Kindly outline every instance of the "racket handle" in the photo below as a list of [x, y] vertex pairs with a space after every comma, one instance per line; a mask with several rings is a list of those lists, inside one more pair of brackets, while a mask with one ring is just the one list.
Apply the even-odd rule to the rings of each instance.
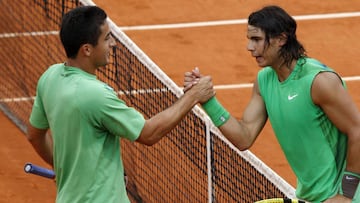
[[45, 177], [50, 179], [54, 179], [55, 178], [55, 174], [53, 170], [47, 169], [43, 167], [38, 166], [31, 163], [26, 163], [24, 167], [24, 171], [27, 173], [35, 174], [40, 176]]

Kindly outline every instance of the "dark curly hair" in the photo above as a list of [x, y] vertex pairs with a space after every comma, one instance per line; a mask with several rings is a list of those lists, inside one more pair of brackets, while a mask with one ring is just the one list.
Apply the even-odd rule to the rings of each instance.
[[287, 40], [285, 45], [279, 50], [279, 55], [284, 59], [284, 63], [289, 67], [292, 61], [300, 58], [306, 56], [306, 51], [302, 44], [297, 40], [296, 33], [297, 24], [295, 20], [283, 9], [277, 6], [267, 6], [263, 8], [250, 14], [248, 18], [248, 24], [255, 27], [259, 28], [265, 32], [265, 41], [267, 46], [271, 38], [277, 37], [283, 34], [287, 35]]

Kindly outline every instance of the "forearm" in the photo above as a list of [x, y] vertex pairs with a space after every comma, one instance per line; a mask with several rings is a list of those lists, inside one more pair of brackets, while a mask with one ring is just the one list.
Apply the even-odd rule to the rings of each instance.
[[42, 159], [50, 165], [53, 166], [53, 153], [52, 140], [51, 135], [47, 134], [47, 135], [42, 138], [41, 138], [34, 140], [30, 140], [31, 145], [32, 145], [35, 150], [39, 155]]
[[254, 142], [264, 125], [266, 121], [266, 113], [262, 105], [255, 105], [259, 102], [254, 101], [249, 104], [247, 108], [244, 112], [243, 117], [240, 121], [230, 115], [227, 111], [217, 100], [212, 100], [210, 104], [202, 105], [204, 109], [207, 113], [213, 122], [219, 129], [226, 138], [240, 150], [245, 150], [249, 148]]
[[347, 164], [345, 172], [342, 179], [342, 191], [344, 196], [350, 198], [350, 199], [354, 198], [354, 197], [359, 186], [360, 176], [360, 166], [358, 156], [360, 153], [360, 138], [359, 140], [360, 135], [357, 130], [352, 130], [355, 132], [353, 133], [348, 133], [348, 143], [347, 160]]
[[31, 125], [28, 129], [27, 138], [30, 143], [39, 156], [46, 162], [50, 165], [53, 166], [53, 144], [52, 137], [50, 133], [47, 133], [47, 130], [33, 128]]
[[347, 161], [347, 165], [346, 170], [352, 172], [359, 174], [360, 174], [360, 162], [359, 158], [360, 152], [360, 131], [358, 131], [348, 135], [348, 142]]
[[185, 94], [177, 101], [173, 105], [161, 112], [146, 121], [145, 125], [140, 136], [138, 140], [141, 143], [148, 145], [152, 145], [156, 143], [174, 128], [185, 116], [192, 108], [197, 102], [191, 95]]
[[145, 125], [137, 141], [144, 144], [149, 145], [155, 144], [157, 142], [164, 136], [174, 128], [197, 103], [201, 103], [205, 102], [215, 95], [215, 93], [212, 87], [211, 77], [207, 76], [199, 79], [198, 83], [189, 90], [179, 99], [170, 107], [163, 111], [159, 113], [150, 119], [145, 122]]
[[254, 140], [250, 135], [250, 133], [245, 126], [240, 123], [237, 119], [231, 116], [227, 122], [223, 125], [219, 127], [219, 129], [226, 138], [236, 147], [240, 150], [246, 150], [252, 146]]

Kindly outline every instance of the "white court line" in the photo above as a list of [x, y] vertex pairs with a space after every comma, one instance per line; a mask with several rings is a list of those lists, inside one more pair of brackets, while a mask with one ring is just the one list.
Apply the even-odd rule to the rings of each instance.
[[[253, 87], [253, 83], [243, 83], [241, 84], [237, 84], [219, 85], [215, 85], [214, 88], [216, 90], [235, 89], [240, 89], [249, 88]], [[151, 93], [164, 92], [169, 91], [165, 88], [161, 89], [151, 89], [147, 90], [143, 89], [138, 90], [126, 91], [120, 91], [117, 93], [121, 95], [126, 94], [142, 94]], [[35, 99], [35, 97], [33, 96], [31, 97], [9, 98], [0, 99], [0, 102], [6, 103], [17, 102], [30, 101]], [[342, 79], [345, 81], [360, 81], [360, 76], [354, 76], [350, 77], [343, 77]], [[183, 87], [178, 87], [181, 88]]]
[[31, 32], [15, 33], [4, 33], [0, 34], [0, 38], [8, 38], [23, 37], [36, 36], [53, 35], [58, 35], [59, 31], [41, 31], [37, 32]]
[[[228, 25], [241, 24], [245, 24], [247, 23], [247, 19], [237, 19], [233, 20], [211, 21], [202, 22], [184, 23], [171, 24], [155, 25], [132, 26], [125, 26], [119, 27], [120, 29], [124, 31], [129, 30], [144, 30], [165, 29], [185, 28], [196, 27], [215, 26]], [[299, 21], [306, 20], [315, 20], [326, 19], [345, 18], [360, 17], [360, 12], [345, 12], [341, 13], [318, 14], [307, 15], [293, 16], [295, 20]]]
[[[238, 89], [249, 88], [253, 87], [253, 83], [244, 83], [242, 84], [238, 84], [222, 85], [215, 85], [214, 88], [216, 90], [233, 89]], [[342, 77], [343, 80], [348, 82], [349, 81], [360, 81], [360, 76], [352, 76], [350, 77]]]
[[[247, 19], [236, 19], [234, 20], [229, 20], [213, 21], [201, 22], [183, 23], [173, 24], [153, 25], [131, 26], [120, 26], [119, 28], [124, 31], [131, 30], [145, 30], [164, 29], [187, 28], [195, 27], [216, 26], [226, 25], [243, 24], [247, 24]], [[299, 21], [304, 20], [313, 20], [328, 19], [343, 18], [347, 18], [360, 17], [360, 12], [345, 12], [341, 13], [318, 14], [306, 15], [293, 16], [295, 20]], [[26, 36], [31, 36], [54, 35], [58, 35], [59, 31], [40, 31], [38, 32], [34, 32], [12, 33], [0, 33], [0, 38], [10, 38]]]
[[[243, 24], [247, 23], [247, 19], [239, 19], [237, 20], [211, 21], [207, 22], [182, 23], [178, 24], [153, 25], [145, 26], [131, 26], [119, 27], [120, 29], [125, 30], [135, 30], [158, 29], [183, 28], [191, 27], [212, 26], [224, 25], [239, 24]], [[310, 15], [292, 16], [297, 20], [305, 20], [328, 19], [341, 18], [360, 17], [360, 12], [350, 12], [346, 13], [319, 14]], [[25, 36], [32, 36], [53, 35], [57, 35], [59, 31], [44, 31], [40, 32], [36, 32], [14, 33], [6, 33], [0, 34], [0, 38], [11, 38]], [[246, 83], [244, 84], [217, 85], [213, 88], [217, 90], [226, 89], [234, 89], [249, 88], [254, 85], [251, 83]], [[8, 98], [0, 99], [0, 102], [6, 102], [4, 103], [14, 102], [29, 101], [34, 99], [34, 97], [22, 97], [18, 98]], [[356, 81], [360, 80], [360, 76], [355, 76], [353, 77], [344, 77], [343, 79], [346, 81]], [[144, 93], [149, 92], [145, 90], [143, 91], [137, 91], [137, 93]], [[124, 93], [119, 92], [120, 95]], [[163, 89], [158, 91], [164, 91]]]
[[19, 98], [8, 98], [0, 99], [0, 102], [6, 103], [17, 102], [30, 101], [35, 99], [35, 97], [21, 97]]

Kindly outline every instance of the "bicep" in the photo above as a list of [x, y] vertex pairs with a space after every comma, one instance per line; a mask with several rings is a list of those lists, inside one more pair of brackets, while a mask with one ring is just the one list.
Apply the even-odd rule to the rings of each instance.
[[343, 132], [349, 135], [354, 130], [358, 130], [360, 123], [360, 119], [359, 112], [356, 106], [348, 92], [343, 86], [339, 76], [334, 73], [330, 72], [323, 72], [318, 74], [314, 80], [311, 91], [311, 95], [314, 103], [322, 108], [325, 113], [334, 124], [338, 128]]
[[260, 93], [259, 88], [257, 82], [255, 82], [254, 85], [252, 94], [251, 99], [249, 103], [244, 112], [243, 119], [242, 117], [241, 122], [249, 129], [250, 135], [253, 140], [255, 140], [263, 128], [266, 122], [267, 118], [268, 118], [264, 101]]

